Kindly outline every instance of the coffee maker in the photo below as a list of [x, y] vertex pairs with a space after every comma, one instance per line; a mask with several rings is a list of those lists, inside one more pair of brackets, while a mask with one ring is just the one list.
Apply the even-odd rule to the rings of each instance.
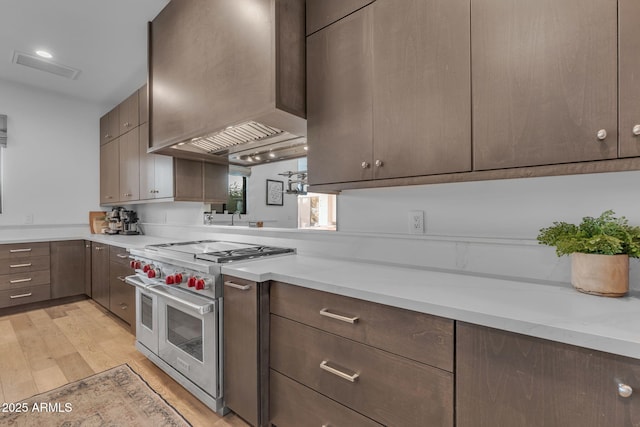
[[135, 235], [139, 234], [138, 227], [138, 217], [136, 212], [131, 210], [127, 210], [121, 207], [115, 207], [105, 216], [107, 217], [108, 227], [104, 232], [111, 235], [116, 234], [131, 235]]
[[131, 210], [126, 210], [122, 209], [120, 212], [120, 216], [122, 225], [122, 231], [119, 233], [126, 235], [135, 235], [139, 234], [138, 227], [138, 221], [139, 219], [136, 212]]

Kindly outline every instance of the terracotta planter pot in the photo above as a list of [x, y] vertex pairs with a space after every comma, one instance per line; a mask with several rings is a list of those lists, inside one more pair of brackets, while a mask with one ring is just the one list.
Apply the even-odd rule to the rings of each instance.
[[629, 259], [628, 255], [605, 255], [593, 254], [571, 253], [572, 267], [572, 276], [571, 280], [572, 284], [578, 291], [590, 294], [603, 296], [614, 297], [624, 296], [629, 291]]

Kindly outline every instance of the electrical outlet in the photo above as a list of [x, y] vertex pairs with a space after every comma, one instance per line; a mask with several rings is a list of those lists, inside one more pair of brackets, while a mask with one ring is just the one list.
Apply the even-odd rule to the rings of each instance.
[[409, 232], [412, 234], [422, 234], [425, 232], [425, 228], [424, 211], [420, 210], [410, 211], [408, 224], [409, 226]]

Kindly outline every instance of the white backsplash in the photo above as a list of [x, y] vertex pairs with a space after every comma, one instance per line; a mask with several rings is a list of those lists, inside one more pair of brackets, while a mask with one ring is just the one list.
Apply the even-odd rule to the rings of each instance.
[[[583, 216], [598, 216], [603, 210], [612, 209], [628, 218], [632, 224], [640, 224], [640, 207], [637, 185], [640, 180], [640, 172], [615, 173], [536, 178], [347, 191], [338, 196], [338, 232], [237, 227], [201, 226], [201, 204], [148, 205], [142, 209], [143, 222], [155, 222], [143, 225], [148, 234], [166, 237], [191, 239], [212, 238], [297, 247], [299, 254], [377, 262], [536, 281], [548, 281], [568, 284], [570, 279], [570, 257], [557, 258], [553, 248], [539, 245], [535, 239], [540, 228], [548, 226], [554, 221], [579, 222]], [[408, 234], [407, 215], [410, 210], [425, 210], [427, 233], [423, 235]], [[637, 260], [631, 260], [630, 288], [640, 290], [640, 271]], [[166, 222], [152, 220], [166, 211]]]

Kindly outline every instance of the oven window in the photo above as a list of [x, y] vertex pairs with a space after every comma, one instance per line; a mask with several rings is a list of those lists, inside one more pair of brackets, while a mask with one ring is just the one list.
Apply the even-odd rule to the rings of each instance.
[[168, 329], [167, 331], [168, 341], [183, 351], [199, 361], [203, 362], [202, 336], [203, 326], [201, 319], [190, 315], [170, 306], [167, 306], [167, 321]]
[[153, 330], [152, 325], [153, 310], [152, 305], [152, 298], [144, 294], [140, 294], [141, 296], [141, 308], [140, 306], [141, 314], [141, 324], [150, 330]]

